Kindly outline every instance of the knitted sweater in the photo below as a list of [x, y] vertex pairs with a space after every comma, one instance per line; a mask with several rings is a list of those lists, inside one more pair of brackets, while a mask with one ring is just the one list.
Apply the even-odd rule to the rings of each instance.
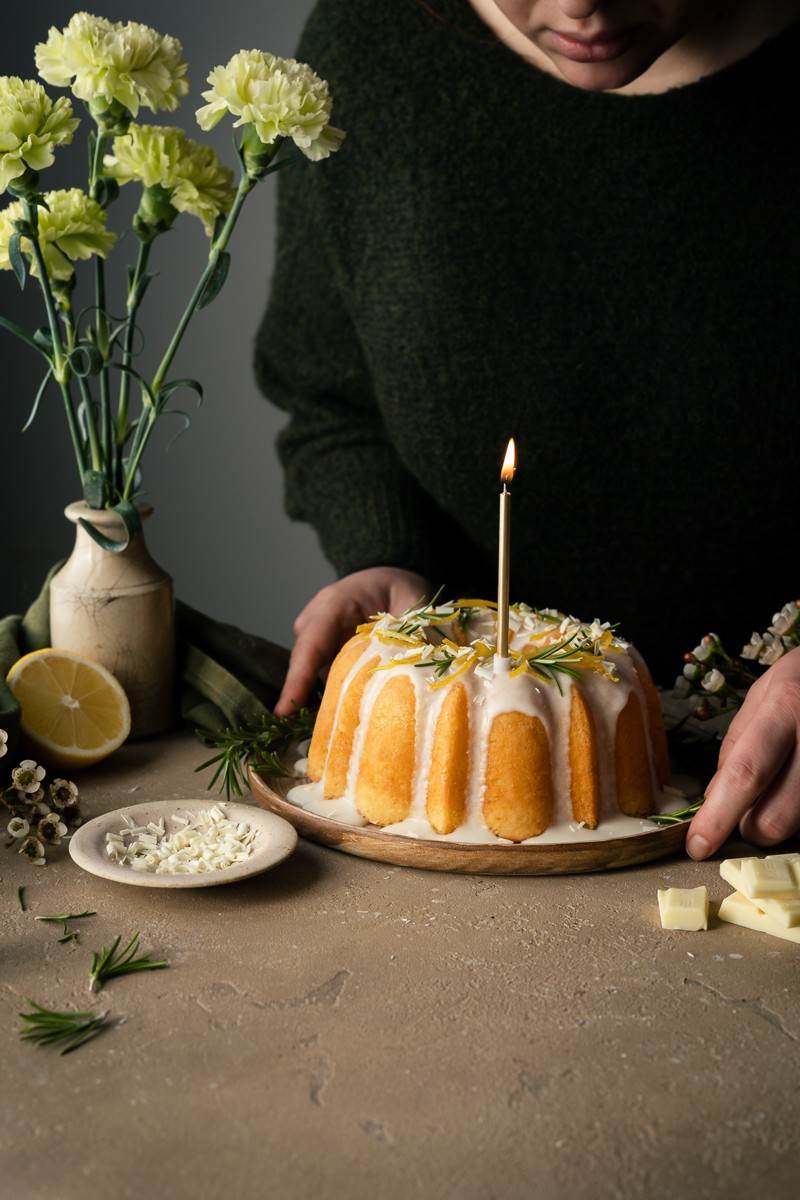
[[289, 515], [311, 523], [339, 573], [384, 563], [419, 570], [450, 593], [494, 593], [499, 462], [509, 434], [519, 441], [519, 467], [513, 492], [512, 599], [618, 622], [665, 681], [677, 672], [681, 654], [712, 628], [737, 646], [800, 589], [797, 546], [800, 325], [798, 321], [800, 156], [790, 150], [785, 131], [796, 124], [798, 24], [715, 76], [661, 95], [634, 97], [580, 91], [540, 71], [496, 41], [464, 0], [437, 0], [443, 24], [413, 0], [320, 0], [297, 53], [331, 82], [335, 122], [349, 133], [341, 151], [325, 163], [287, 170], [280, 178], [278, 249], [271, 298], [257, 340], [256, 365], [262, 391], [290, 417], [279, 438]]

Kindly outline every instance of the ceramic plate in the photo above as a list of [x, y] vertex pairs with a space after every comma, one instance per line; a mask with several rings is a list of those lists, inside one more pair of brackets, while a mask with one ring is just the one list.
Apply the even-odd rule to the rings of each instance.
[[211, 808], [215, 801], [205, 798], [200, 800], [176, 800], [148, 802], [123, 807], [97, 817], [80, 826], [68, 842], [70, 855], [77, 865], [88, 872], [110, 880], [142, 887], [167, 888], [198, 888], [232, 883], [267, 870], [281, 862], [293, 852], [297, 843], [297, 833], [289, 822], [277, 815], [254, 806], [231, 802], [218, 802], [230, 819], [245, 822], [257, 831], [251, 855], [244, 861], [223, 869], [201, 874], [157, 874], [136, 871], [131, 866], [114, 863], [106, 854], [106, 833], [118, 832], [125, 826], [124, 815], [140, 826], [163, 817], [168, 834], [179, 829], [172, 817], [194, 815]]

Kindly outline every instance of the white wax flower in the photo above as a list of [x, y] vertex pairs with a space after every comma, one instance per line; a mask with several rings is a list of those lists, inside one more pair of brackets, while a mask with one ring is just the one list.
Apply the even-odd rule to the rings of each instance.
[[47, 41], [36, 45], [35, 59], [38, 72], [45, 81], [55, 86], [70, 87], [74, 95], [85, 102], [102, 101], [119, 103], [135, 117], [140, 106], [156, 111], [161, 110], [173, 111], [189, 89], [181, 43], [176, 38], [159, 34], [156, 30], [137, 22], [115, 22], [83, 12], [74, 14], [64, 29], [50, 28]]
[[18, 767], [13, 770], [11, 775], [12, 785], [20, 792], [24, 793], [27, 797], [36, 793], [40, 790], [40, 784], [46, 773], [42, 766], [37, 765], [35, 761], [26, 759], [21, 762]]
[[308, 65], [292, 59], [285, 59], [257, 50], [242, 50], [231, 58], [226, 65], [215, 67], [208, 76], [209, 89], [201, 94], [208, 104], [197, 110], [196, 117], [201, 128], [208, 132], [227, 112], [236, 117], [235, 127], [252, 124], [261, 142], [268, 146], [283, 138], [290, 138], [306, 157], [314, 162], [323, 159], [340, 148], [345, 136], [344, 132], [330, 125], [332, 102], [327, 82], [319, 78]]
[[45, 845], [39, 838], [30, 833], [22, 842], [19, 849], [19, 853], [28, 858], [33, 865], [45, 865]]
[[693, 682], [697, 677], [699, 673], [699, 666], [695, 663], [686, 663], [683, 668], [683, 674], [686, 679]]
[[7, 831], [10, 836], [15, 839], [20, 839], [27, 836], [30, 829], [30, 825], [28, 821], [19, 817], [14, 817], [7, 824]]
[[0, 76], [0, 192], [5, 191], [10, 183], [24, 174], [27, 168], [38, 172], [54, 163], [54, 147], [70, 143], [79, 122], [73, 115], [71, 102], [63, 97], [53, 102], [41, 84], [34, 80], [23, 80], [15, 76]]
[[[105, 258], [116, 240], [116, 234], [106, 229], [106, 214], [103, 208], [78, 187], [66, 190], [52, 191], [44, 195], [50, 209], [38, 208], [38, 239], [49, 278], [56, 281], [69, 281], [74, 273], [74, 260], [88, 259], [93, 255]], [[23, 218], [22, 205], [16, 201], [0, 213], [0, 270], [10, 270], [9, 242], [15, 231], [14, 222]], [[29, 239], [23, 238], [21, 248], [28, 258], [31, 272], [36, 277], [39, 273], [38, 266], [31, 256], [31, 244]]]
[[0, 758], [5, 756], [8, 751], [7, 749], [8, 735], [6, 731], [0, 728]]
[[693, 649], [692, 653], [699, 663], [707, 660], [711, 653], [711, 646], [703, 642], [702, 642]]
[[51, 801], [57, 810], [69, 810], [78, 805], [79, 793], [78, 788], [73, 782], [60, 778], [52, 781], [49, 787], [49, 793]]
[[741, 649], [741, 657], [745, 659], [752, 660], [758, 659], [764, 647], [764, 639], [762, 635], [754, 631], [749, 642]]
[[701, 685], [706, 692], [713, 693], [719, 692], [725, 685], [726, 681], [722, 672], [713, 667], [704, 677], [701, 682]]
[[38, 822], [37, 829], [37, 833], [40, 839], [46, 843], [55, 845], [59, 844], [61, 839], [67, 832], [67, 825], [62, 821], [57, 813], [49, 813]]
[[758, 661], [763, 665], [771, 666], [781, 658], [787, 650], [781, 639], [767, 632], [764, 636], [764, 646], [759, 655]]

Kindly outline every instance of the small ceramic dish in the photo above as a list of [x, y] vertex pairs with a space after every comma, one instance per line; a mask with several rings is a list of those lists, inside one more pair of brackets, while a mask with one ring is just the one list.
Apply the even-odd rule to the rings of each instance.
[[247, 824], [257, 833], [248, 859], [224, 868], [196, 874], [159, 874], [136, 870], [131, 866], [114, 862], [108, 855], [106, 848], [106, 833], [120, 833], [125, 826], [125, 816], [141, 827], [163, 818], [167, 834], [177, 832], [183, 825], [174, 821], [175, 816], [190, 817], [210, 809], [216, 803], [212, 798], [145, 802], [120, 808], [92, 819], [77, 829], [70, 839], [69, 852], [76, 864], [88, 872], [113, 881], [142, 887], [161, 888], [200, 888], [236, 882], [274, 867], [288, 857], [296, 847], [298, 836], [291, 824], [280, 816], [257, 807], [240, 803], [215, 801], [229, 819]]

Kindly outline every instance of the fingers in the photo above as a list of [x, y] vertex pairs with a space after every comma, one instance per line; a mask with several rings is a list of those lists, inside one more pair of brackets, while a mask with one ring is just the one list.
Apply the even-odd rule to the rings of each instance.
[[737, 737], [706, 792], [706, 800], [691, 824], [687, 838], [687, 851], [694, 859], [702, 859], [715, 852], [745, 814], [767, 791], [795, 750], [800, 722], [800, 685], [787, 681], [781, 681], [770, 688], [744, 729]]
[[390, 600], [389, 611], [396, 615], [404, 612], [409, 608], [424, 601], [425, 597], [431, 594], [431, 586], [423, 577], [409, 572], [398, 573], [398, 577], [392, 582], [390, 590]]
[[326, 602], [323, 593], [319, 593], [301, 613], [294, 624], [297, 638], [291, 654], [286, 679], [274, 713], [280, 716], [289, 715], [307, 702], [313, 691], [322, 669], [329, 665], [343, 641], [341, 630], [341, 613], [335, 605]]
[[742, 705], [731, 721], [722, 743], [719, 755], [719, 766], [721, 767], [733, 748], [736, 742], [749, 723], [759, 703], [764, 700], [770, 680], [769, 672], [749, 688]]
[[800, 747], [796, 747], [788, 762], [755, 806], [746, 813], [740, 822], [740, 832], [744, 839], [757, 845], [773, 846], [787, 839], [800, 830]]

